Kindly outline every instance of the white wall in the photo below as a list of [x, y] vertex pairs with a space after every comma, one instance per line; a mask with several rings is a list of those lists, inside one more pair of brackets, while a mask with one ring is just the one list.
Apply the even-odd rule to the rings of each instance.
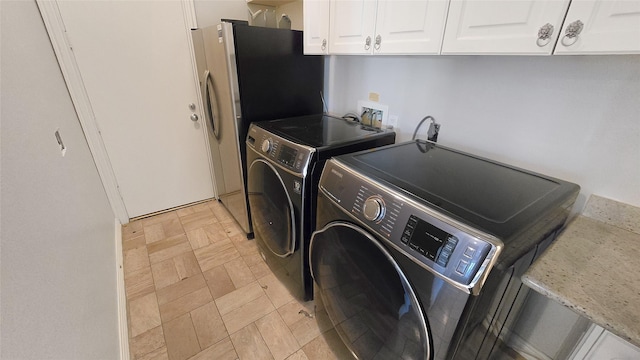
[[[399, 116], [398, 141], [410, 140], [414, 128], [425, 115], [433, 115], [442, 126], [439, 138], [440, 143], [578, 183], [583, 189], [576, 208], [581, 209], [588, 195], [593, 193], [640, 207], [640, 55], [615, 55], [611, 56], [552, 56], [546, 57], [516, 56], [348, 56], [332, 57], [328, 104], [330, 110], [339, 113], [356, 110], [357, 99], [367, 99], [369, 91], [380, 93], [380, 103], [389, 105], [389, 113]], [[426, 126], [419, 132], [426, 138]]]
[[194, 0], [195, 6], [197, 26], [200, 28], [219, 24], [222, 18], [229, 19], [244, 20], [248, 20], [248, 10], [246, 0]]
[[[1, 344], [0, 359], [119, 359], [118, 319], [116, 295], [115, 220], [84, 137], [35, 2], [31, 1], [0, 1], [1, 29], [1, 161], [1, 239], [0, 338]], [[58, 127], [67, 148], [66, 157], [61, 156], [54, 134]]]

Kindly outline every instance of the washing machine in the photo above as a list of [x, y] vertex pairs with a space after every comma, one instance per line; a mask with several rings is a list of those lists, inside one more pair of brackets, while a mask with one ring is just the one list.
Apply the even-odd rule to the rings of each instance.
[[360, 123], [322, 114], [255, 123], [251, 125], [247, 137], [247, 163], [248, 175], [247, 188], [250, 212], [256, 241], [259, 251], [274, 273], [296, 298], [309, 301], [313, 296], [313, 288], [308, 266], [308, 242], [315, 227], [315, 217], [317, 186], [324, 164], [330, 157], [395, 143], [395, 132], [364, 126]]
[[413, 141], [333, 158], [327, 162], [320, 180], [317, 204], [317, 229], [310, 240], [309, 261], [315, 288], [315, 298], [326, 310], [340, 337], [357, 359], [500, 359], [509, 328], [518, 317], [526, 292], [519, 278], [535, 258], [554, 238], [565, 222], [580, 189], [575, 184], [514, 167], [425, 141]]

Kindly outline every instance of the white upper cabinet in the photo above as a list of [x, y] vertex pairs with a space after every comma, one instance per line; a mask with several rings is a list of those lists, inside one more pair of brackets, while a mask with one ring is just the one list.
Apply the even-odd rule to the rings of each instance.
[[439, 54], [446, 15], [449, 0], [331, 0], [330, 15], [330, 41], [329, 46], [331, 54]]
[[573, 0], [570, 7], [556, 47], [555, 54], [604, 54], [627, 53], [640, 53], [640, 1], [636, 0]]
[[304, 54], [329, 54], [329, 27], [330, 23], [329, 18], [330, 4], [329, 0], [306, 0], [303, 2], [304, 40]]
[[509, 1], [501, 0], [492, 1], [478, 0], [451, 0], [442, 49], [442, 54], [514, 54], [547, 55], [552, 53], [562, 25], [569, 4], [569, 0], [513, 0]]

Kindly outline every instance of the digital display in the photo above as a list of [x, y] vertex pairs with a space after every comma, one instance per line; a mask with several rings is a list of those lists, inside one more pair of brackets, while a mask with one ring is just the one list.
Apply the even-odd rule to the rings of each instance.
[[430, 259], [435, 261], [435, 259], [439, 249], [443, 246], [446, 241], [451, 235], [444, 231], [422, 220], [417, 219], [417, 223], [410, 239], [410, 244], [414, 247], [418, 247], [425, 256]]
[[297, 150], [283, 145], [281, 148], [280, 156], [279, 157], [279, 161], [288, 166], [293, 167], [296, 158], [297, 152]]

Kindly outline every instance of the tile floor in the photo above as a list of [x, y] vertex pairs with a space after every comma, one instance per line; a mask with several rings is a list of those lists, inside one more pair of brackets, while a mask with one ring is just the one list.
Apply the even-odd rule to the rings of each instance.
[[331, 326], [325, 312], [315, 310], [313, 302], [302, 303], [294, 299], [279, 282], [259, 255], [254, 241], [250, 241], [218, 201], [210, 201], [189, 207], [132, 222], [123, 227], [124, 266], [131, 359], [157, 360], [212, 359], [347, 359], [350, 355]]

